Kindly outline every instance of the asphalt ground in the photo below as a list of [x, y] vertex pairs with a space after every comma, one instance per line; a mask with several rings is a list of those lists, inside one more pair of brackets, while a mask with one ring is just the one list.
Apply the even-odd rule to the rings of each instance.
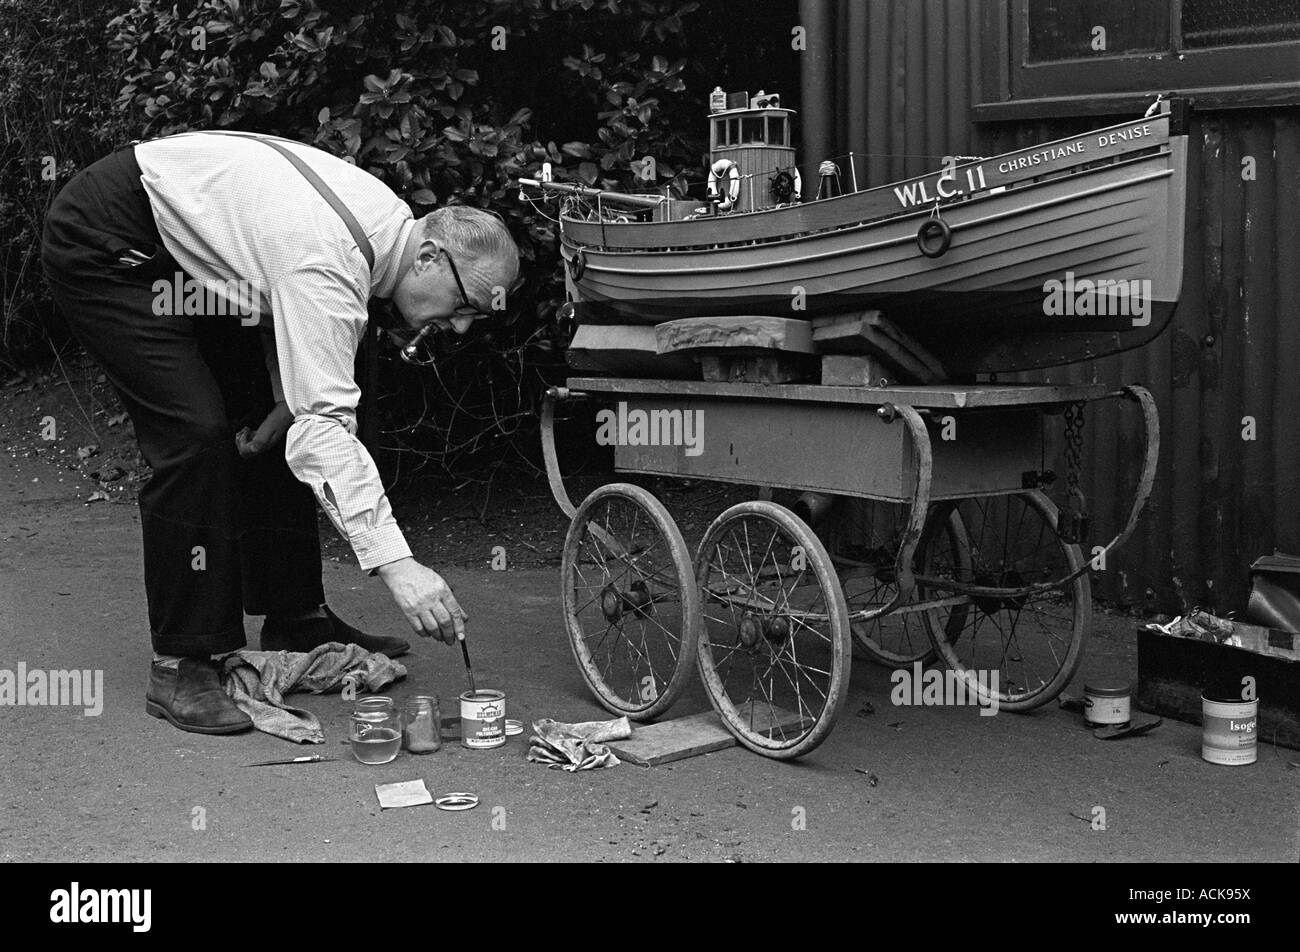
[[[1200, 759], [1200, 727], [1169, 720], [1148, 736], [1101, 742], [1055, 703], [1033, 714], [981, 717], [974, 707], [893, 707], [887, 670], [855, 662], [847, 704], [828, 741], [800, 763], [771, 761], [738, 747], [652, 768], [628, 766], [572, 774], [525, 761], [527, 734], [494, 751], [470, 751], [451, 744], [434, 754], [369, 767], [353, 760], [345, 743], [348, 705], [337, 695], [293, 697], [322, 718], [328, 743], [308, 750], [260, 733], [217, 738], [184, 733], [143, 713], [150, 651], [145, 617], [138, 512], [130, 502], [95, 502], [51, 459], [0, 458], [0, 668], [102, 670], [103, 710], [97, 717], [71, 707], [1, 706], [0, 860], [13, 861], [613, 860], [618, 861], [1296, 861], [1300, 855], [1299, 752], [1260, 744], [1258, 763], [1244, 767], [1215, 766]], [[562, 625], [555, 565], [523, 565], [494, 573], [485, 554], [480, 565], [440, 566], [471, 615], [470, 638], [478, 683], [508, 692], [508, 717], [573, 721], [603, 718], [576, 669]], [[383, 586], [342, 557], [325, 563], [328, 600], [341, 616], [366, 630], [400, 634], [406, 629]], [[1071, 690], [1103, 673], [1136, 680], [1135, 619], [1098, 611], [1087, 655]], [[465, 679], [457, 650], [420, 641], [403, 660], [409, 674], [391, 694], [437, 693], [447, 714]], [[467, 790], [481, 797], [478, 809], [450, 814], [428, 806], [380, 811], [374, 784], [423, 778], [433, 794]], [[321, 764], [245, 768], [247, 762], [319, 751], [338, 759]], [[673, 708], [672, 717], [709, 709], [698, 684]], [[249, 646], [257, 646], [257, 620], [248, 619]]]

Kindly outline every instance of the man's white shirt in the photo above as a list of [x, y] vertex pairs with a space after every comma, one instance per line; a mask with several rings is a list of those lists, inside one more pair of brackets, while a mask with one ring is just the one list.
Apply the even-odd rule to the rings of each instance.
[[276, 140], [302, 158], [338, 196], [356, 218], [372, 244], [375, 262], [373, 275], [341, 217], [287, 159], [264, 143], [221, 133], [189, 133], [139, 144], [135, 154], [165, 248], [189, 275], [208, 286], [223, 286], [231, 280], [248, 282], [260, 292], [260, 321], [272, 321], [280, 387], [294, 420], [286, 438], [285, 457], [294, 475], [312, 488], [326, 513], [351, 546], [365, 571], [412, 554], [393, 516], [372, 458], [357, 437], [356, 412], [360, 394], [354, 375], [355, 356], [365, 330], [369, 297], [390, 297], [397, 282], [401, 255], [415, 223], [409, 207], [376, 177], [320, 150], [283, 140]]

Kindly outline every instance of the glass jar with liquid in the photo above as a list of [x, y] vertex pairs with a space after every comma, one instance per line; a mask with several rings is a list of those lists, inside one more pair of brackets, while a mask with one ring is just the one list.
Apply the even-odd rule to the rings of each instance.
[[369, 696], [358, 699], [349, 720], [349, 738], [354, 755], [360, 762], [368, 764], [385, 764], [396, 758], [402, 739], [402, 729], [401, 716], [391, 698]]

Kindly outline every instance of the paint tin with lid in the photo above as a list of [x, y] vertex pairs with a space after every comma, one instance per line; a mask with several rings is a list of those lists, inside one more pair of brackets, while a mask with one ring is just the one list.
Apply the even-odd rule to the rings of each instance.
[[468, 691], [460, 695], [462, 746], [472, 749], [487, 749], [501, 746], [506, 743], [505, 722], [505, 695], [502, 691], [480, 689], [476, 691]]
[[1123, 725], [1130, 723], [1130, 685], [1125, 682], [1110, 680], [1099, 680], [1085, 684], [1083, 705], [1086, 723], [1091, 726]]
[[1223, 765], [1247, 765], [1257, 761], [1257, 700], [1215, 699], [1202, 695], [1203, 717], [1202, 756], [1207, 762]]

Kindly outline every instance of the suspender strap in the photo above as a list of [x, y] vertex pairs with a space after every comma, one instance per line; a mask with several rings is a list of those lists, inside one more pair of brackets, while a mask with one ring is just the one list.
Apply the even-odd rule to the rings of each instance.
[[352, 213], [337, 195], [304, 160], [271, 138], [242, 133], [227, 133], [260, 142], [282, 154], [308, 181], [321, 195], [343, 221], [372, 272], [374, 267], [374, 253], [365, 231]]

